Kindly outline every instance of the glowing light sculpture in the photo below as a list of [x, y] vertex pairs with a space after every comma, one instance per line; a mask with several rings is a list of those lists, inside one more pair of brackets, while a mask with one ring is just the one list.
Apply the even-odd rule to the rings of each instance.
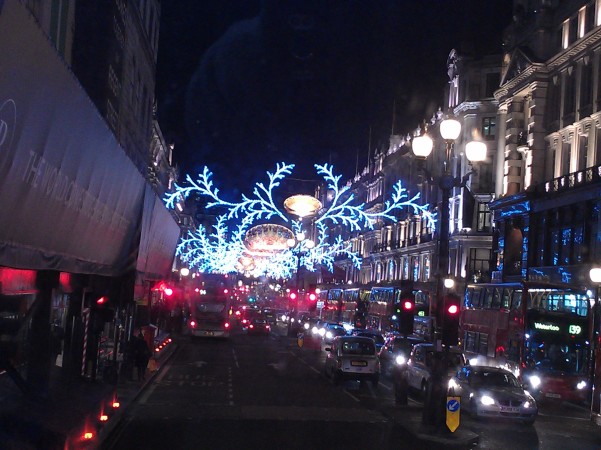
[[[188, 174], [186, 178], [188, 186], [175, 185], [175, 192], [166, 195], [165, 201], [167, 208], [175, 208], [175, 203], [195, 192], [210, 198], [206, 208], [223, 208], [227, 211], [218, 217], [213, 233], [209, 234], [202, 227], [182, 238], [176, 252], [185, 263], [203, 272], [226, 273], [238, 271], [240, 267], [240, 260], [248, 250], [244, 244], [246, 232], [258, 221], [268, 220], [276, 217], [289, 226], [295, 236], [303, 232], [302, 221], [289, 219], [273, 200], [273, 192], [285, 177], [293, 172], [294, 164], [278, 163], [275, 172], [267, 172], [269, 184], [256, 183], [253, 192], [254, 197], [242, 196], [241, 202], [229, 202], [219, 197], [219, 189], [213, 186], [212, 173], [206, 166], [195, 182]], [[301, 267], [313, 272], [321, 265], [333, 272], [334, 256], [345, 254], [358, 269], [361, 264], [361, 257], [353, 251], [349, 242], [344, 242], [340, 235], [331, 240], [328, 231], [332, 225], [342, 224], [351, 231], [359, 231], [363, 229], [372, 229], [378, 219], [396, 220], [393, 213], [404, 208], [411, 208], [414, 213], [422, 215], [431, 227], [436, 221], [427, 204], [418, 204], [419, 194], [409, 197], [400, 180], [395, 183], [391, 200], [385, 201], [383, 210], [375, 212], [364, 212], [364, 204], [355, 204], [355, 198], [347, 186], [339, 187], [341, 175], [334, 175], [332, 165], [315, 165], [317, 173], [323, 176], [333, 194], [332, 201], [313, 222], [317, 231], [317, 241], [313, 248], [303, 248], [303, 240], [293, 249], [287, 249], [265, 256], [255, 257], [252, 266], [243, 270], [254, 276], [267, 275], [276, 278], [290, 278], [297, 269], [299, 250]], [[230, 221], [238, 221], [231, 233], [228, 225]]]

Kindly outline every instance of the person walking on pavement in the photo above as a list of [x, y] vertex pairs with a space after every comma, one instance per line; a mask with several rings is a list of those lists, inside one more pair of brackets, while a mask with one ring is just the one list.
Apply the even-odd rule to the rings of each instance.
[[134, 344], [133, 348], [134, 350], [134, 362], [136, 366], [137, 370], [138, 377], [138, 381], [142, 381], [145, 379], [145, 375], [148, 364], [151, 354], [150, 350], [144, 337], [142, 329], [140, 329], [137, 336], [135, 337], [133, 342]]

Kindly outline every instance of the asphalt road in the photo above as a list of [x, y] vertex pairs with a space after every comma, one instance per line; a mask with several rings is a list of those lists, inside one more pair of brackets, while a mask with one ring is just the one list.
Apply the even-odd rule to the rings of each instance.
[[[418, 442], [409, 430], [419, 422], [422, 407], [418, 398], [412, 398], [406, 408], [394, 405], [391, 381], [382, 379], [378, 388], [351, 381], [337, 387], [321, 375], [325, 353], [305, 348], [299, 349], [294, 341], [275, 334], [265, 337], [236, 332], [229, 340], [195, 340], [180, 338], [178, 351], [126, 415], [102, 448], [114, 450], [138, 448], [149, 449], [294, 449], [425, 448], [424, 442]], [[477, 448], [546, 449], [601, 449], [601, 430], [589, 422], [586, 410], [559, 405], [542, 411], [534, 426], [462, 419], [461, 427], [481, 436]], [[433, 443], [430, 448], [445, 448], [439, 443]]]

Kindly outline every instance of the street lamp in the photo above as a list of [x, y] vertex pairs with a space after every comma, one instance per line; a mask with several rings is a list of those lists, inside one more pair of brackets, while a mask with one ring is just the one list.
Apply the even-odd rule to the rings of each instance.
[[[441, 200], [440, 213], [438, 221], [438, 264], [435, 305], [430, 304], [430, 315], [435, 314], [437, 331], [436, 342], [437, 353], [442, 350], [442, 342], [447, 340], [442, 335], [444, 329], [443, 322], [445, 318], [444, 309], [444, 280], [448, 279], [449, 255], [449, 247], [450, 195], [453, 188], [464, 187], [473, 171], [471, 170], [462, 177], [455, 177], [452, 173], [451, 165], [454, 149], [454, 144], [461, 132], [461, 123], [450, 116], [440, 122], [439, 128], [440, 134], [445, 143], [445, 155], [442, 172], [437, 181], [441, 194]], [[432, 425], [441, 425], [444, 415], [444, 398], [446, 394], [444, 383], [446, 373], [445, 354], [439, 355], [437, 359], [441, 360], [441, 364], [437, 364], [433, 371], [440, 372], [433, 374], [425, 404], [423, 422]], [[412, 150], [422, 168], [423, 163], [433, 150], [433, 141], [426, 133], [425, 126], [422, 134], [414, 138], [412, 144]], [[465, 153], [469, 163], [486, 160], [486, 145], [482, 142], [469, 142], [465, 147]], [[432, 306], [435, 306], [434, 312]]]
[[[284, 202], [284, 208], [291, 214], [297, 216], [300, 223], [300, 230], [294, 237], [287, 240], [287, 245], [297, 257], [297, 266], [295, 278], [295, 286], [297, 293], [297, 297], [294, 302], [298, 305], [298, 296], [300, 289], [300, 280], [299, 276], [301, 264], [301, 259], [314, 247], [315, 243], [311, 239], [307, 239], [305, 234], [302, 230], [303, 219], [313, 217], [322, 207], [321, 202], [316, 198], [312, 196], [303, 194], [298, 194], [287, 198]], [[290, 312], [288, 319], [287, 334], [290, 335], [290, 328], [294, 310]]]
[[592, 282], [595, 283], [595, 297], [594, 297], [591, 309], [591, 314], [592, 320], [589, 321], [591, 327], [589, 339], [590, 341], [590, 356], [589, 360], [590, 368], [590, 377], [589, 381], [591, 389], [591, 415], [598, 418], [601, 414], [601, 396], [599, 393], [599, 388], [595, 384], [595, 365], [598, 339], [599, 335], [598, 331], [600, 322], [599, 317], [599, 302], [601, 282], [601, 267], [594, 267], [590, 269], [589, 275]]

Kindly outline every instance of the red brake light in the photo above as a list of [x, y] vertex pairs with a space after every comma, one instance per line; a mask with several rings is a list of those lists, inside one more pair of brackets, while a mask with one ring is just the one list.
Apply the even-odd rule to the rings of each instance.
[[193, 319], [189, 324], [191, 328], [195, 328], [197, 324]]
[[251, 324], [249, 327], [250, 328], [254, 328], [254, 325]]
[[450, 305], [447, 310], [449, 314], [454, 315], [458, 313], [459, 309], [457, 305]]
[[230, 323], [228, 322], [227, 321], [224, 325], [225, 328], [229, 328], [230, 327]]
[[107, 298], [104, 296], [103, 296], [98, 299], [97, 299], [96, 303], [99, 305], [105, 304], [107, 302]]

